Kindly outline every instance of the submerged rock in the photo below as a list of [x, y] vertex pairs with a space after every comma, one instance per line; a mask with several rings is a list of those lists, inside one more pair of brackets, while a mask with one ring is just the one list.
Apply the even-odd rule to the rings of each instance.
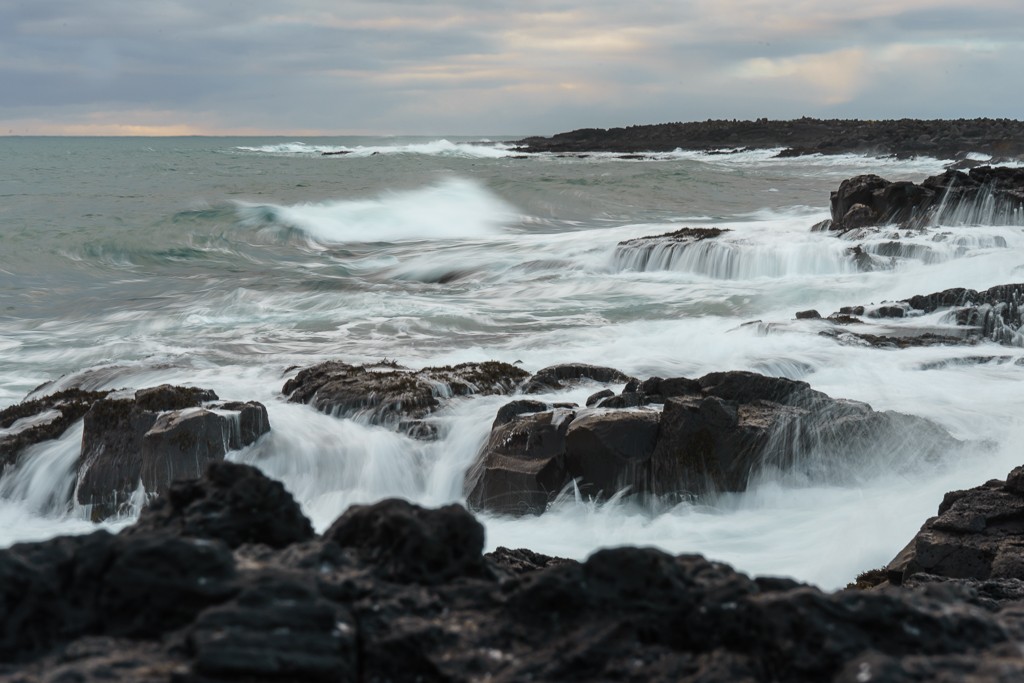
[[[827, 594], [785, 578], [751, 578], [697, 555], [672, 556], [654, 549], [622, 548], [599, 550], [582, 563], [504, 547], [484, 557], [482, 527], [458, 505], [432, 510], [395, 500], [350, 509], [319, 539], [302, 533], [278, 546], [225, 544], [220, 529], [243, 529], [250, 513], [244, 505], [218, 506], [209, 525], [153, 524], [115, 536], [105, 532], [14, 546], [0, 553], [0, 677], [21, 682], [131, 680], [175, 682], [392, 680], [499, 681], [778, 681], [959, 680], [968, 673], [976, 683], [1012, 680], [1024, 673], [1024, 660], [1016, 646], [1022, 634], [1018, 604], [1023, 593], [1013, 579], [941, 584], [916, 574], [908, 586]], [[203, 493], [196, 500], [214, 501], [221, 491], [275, 488], [251, 467], [215, 464], [212, 477], [180, 485]], [[262, 504], [268, 518], [277, 505], [288, 514], [298, 506], [285, 494]]]
[[545, 393], [566, 388], [567, 384], [585, 380], [602, 383], [623, 383], [635, 379], [614, 368], [584, 364], [559, 364], [542, 369], [533, 375], [523, 389], [524, 393]]
[[76, 491], [77, 502], [92, 506], [93, 519], [101, 519], [117, 512], [126, 504], [141, 483], [150, 495], [166, 493], [174, 480], [198, 477], [210, 462], [221, 460], [227, 452], [249, 445], [270, 429], [266, 408], [260, 403], [217, 403], [217, 395], [210, 390], [165, 385], [139, 390], [129, 399], [107, 397], [94, 403], [85, 415], [81, 457], [79, 461], [79, 482]]
[[659, 235], [642, 237], [619, 242], [613, 255], [618, 268], [638, 271], [670, 269], [686, 250], [707, 240], [714, 240], [730, 230], [717, 228], [695, 228], [690, 227]]

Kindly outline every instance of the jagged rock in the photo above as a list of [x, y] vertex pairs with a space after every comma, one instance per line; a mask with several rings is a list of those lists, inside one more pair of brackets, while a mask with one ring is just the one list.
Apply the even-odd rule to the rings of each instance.
[[237, 450], [252, 443], [270, 429], [266, 408], [261, 403], [210, 403], [217, 400], [216, 394], [208, 390], [165, 385], [137, 391], [132, 399], [105, 398], [94, 403], [84, 417], [82, 451], [79, 462], [79, 482], [76, 494], [79, 504], [91, 505], [94, 519], [99, 519], [118, 512], [141, 483], [149, 494], [165, 493], [173, 481], [198, 477], [210, 462], [221, 460], [229, 450]]
[[484, 574], [483, 553], [484, 527], [460, 505], [450, 505], [434, 510], [427, 510], [400, 499], [390, 499], [371, 505], [350, 507], [324, 534], [325, 539], [341, 547], [354, 549], [365, 564], [372, 565], [379, 576], [389, 581], [433, 584], [452, 580], [462, 576], [475, 576]]
[[545, 393], [566, 388], [566, 382], [574, 382], [582, 380], [604, 383], [624, 383], [635, 379], [613, 368], [583, 364], [561, 364], [545, 368], [535, 373], [523, 389], [524, 393]]
[[111, 392], [103, 391], [96, 392], [77, 389], [67, 389], [48, 396], [24, 401], [0, 411], [0, 472], [16, 463], [22, 451], [28, 446], [58, 438], [73, 424], [84, 416], [95, 402], [104, 398]]
[[321, 411], [340, 417], [361, 417], [375, 424], [404, 427], [430, 413], [441, 404], [441, 399], [452, 396], [509, 394], [530, 374], [516, 366], [501, 362], [467, 363], [454, 366], [430, 367], [415, 371], [390, 363], [373, 366], [355, 366], [338, 361], [329, 361], [302, 370], [285, 384], [282, 390], [290, 402], [310, 404]]
[[[628, 386], [631, 391], [597, 400], [595, 410], [578, 413], [540, 412], [496, 420], [490, 437], [467, 474], [465, 489], [472, 508], [508, 514], [542, 513], [560, 490], [574, 482], [581, 492], [601, 499], [627, 488], [631, 493], [670, 496], [745, 490], [750, 477], [767, 468], [795, 469], [815, 477], [819, 470], [842, 471], [848, 462], [882, 448], [902, 453], [907, 443], [914, 443], [914, 457], [937, 458], [960, 443], [939, 426], [927, 420], [889, 411], [877, 412], [864, 403], [830, 398], [803, 382], [746, 372], [710, 373], [699, 379], [654, 377]], [[624, 409], [664, 402], [664, 411]]]
[[1024, 168], [981, 166], [967, 171], [951, 170], [928, 178], [918, 185], [908, 182], [890, 182], [876, 175], [861, 175], [843, 181], [831, 197], [831, 230], [844, 232], [866, 227], [891, 224], [909, 228], [921, 228], [934, 225], [961, 224], [1016, 225], [1024, 223]]
[[[106, 532], [0, 549], [0, 677], [21, 683], [120, 680], [209, 682], [214, 681], [442, 680], [463, 683], [474, 681], [699, 681], [709, 683], [744, 681], [959, 681], [991, 683], [1015, 680], [1024, 669], [1018, 645], [1024, 633], [1020, 602], [1024, 587], [1019, 579], [969, 580], [914, 574], [903, 588], [887, 587], [827, 594], [784, 578], [750, 578], [723, 564], [692, 555], [671, 556], [655, 549], [622, 548], [599, 550], [582, 563], [504, 548], [482, 557], [483, 528], [458, 505], [430, 511], [399, 500], [349, 509], [321, 539], [301, 539], [284, 547], [242, 545], [233, 552], [218, 538], [182, 537], [173, 525], [114, 536]], [[217, 476], [262, 477], [249, 469], [222, 468]], [[1018, 497], [1019, 472], [1005, 493]], [[954, 494], [948, 512], [970, 496]], [[198, 489], [216, 491], [222, 486], [197, 481]], [[225, 515], [244, 512], [228, 505]]]
[[911, 328], [902, 336], [889, 331], [887, 335], [878, 336], [867, 334], [856, 335], [871, 345], [903, 348], [913, 346], [944, 344], [970, 345], [984, 339], [1006, 345], [1018, 346], [1024, 344], [1021, 328], [1024, 323], [1024, 284], [1008, 284], [996, 286], [984, 291], [961, 288], [953, 288], [926, 295], [918, 295], [905, 300], [872, 307], [859, 306], [840, 308], [840, 314], [851, 313], [876, 318], [896, 318], [949, 309], [945, 320], [963, 329], [962, 335], [929, 333], [919, 334]]
[[477, 459], [466, 475], [465, 487], [469, 504], [475, 508], [508, 514], [540, 514], [567, 482], [565, 467], [566, 434], [576, 412], [568, 409], [556, 409], [551, 411], [518, 415], [509, 421], [499, 424], [497, 420], [490, 436]]
[[510, 402], [499, 409], [492, 425], [492, 429], [511, 422], [521, 415], [531, 413], [543, 412], [550, 409], [549, 405], [540, 401], [525, 399], [521, 399]]
[[799, 320], [806, 319], [819, 319], [822, 317], [818, 311], [813, 309], [808, 309], [810, 310], [800, 311], [795, 314], [795, 318]]
[[947, 493], [939, 507], [939, 514], [926, 522], [906, 550], [888, 566], [889, 580], [896, 583], [905, 582], [918, 573], [952, 578], [1024, 580], [1024, 493], [1020, 487], [1021, 467], [1011, 472], [1006, 482], [994, 480], [972, 489]]
[[210, 463], [204, 478], [173, 482], [166, 493], [143, 510], [137, 523], [124, 531], [124, 535], [147, 534], [162, 531], [185, 537], [218, 539], [234, 549], [245, 543], [262, 543], [277, 549], [313, 538], [313, 527], [281, 483], [264, 477], [255, 467], [222, 461]]

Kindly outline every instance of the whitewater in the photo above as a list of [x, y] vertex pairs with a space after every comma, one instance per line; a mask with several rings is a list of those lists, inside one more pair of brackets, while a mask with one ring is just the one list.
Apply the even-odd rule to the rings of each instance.
[[[387, 358], [412, 368], [488, 360], [516, 363], [528, 371], [569, 362], [612, 366], [635, 377], [697, 377], [713, 371], [745, 370], [802, 380], [829, 395], [932, 419], [968, 445], [935, 462], [915, 457], [914, 449], [881, 444], [852, 461], [816, 472], [759, 471], [748, 491], [664, 506], [641, 505], [624, 498], [597, 503], [569, 489], [545, 515], [519, 519], [483, 514], [489, 550], [502, 545], [581, 559], [599, 547], [650, 544], [674, 553], [700, 553], [749, 573], [791, 576], [833, 589], [892, 558], [935, 511], [945, 491], [975, 486], [1020, 464], [1020, 382], [1024, 377], [1024, 348], [990, 344], [892, 349], [838, 344], [820, 321], [794, 321], [796, 311], [878, 304], [955, 287], [978, 289], [1024, 281], [1024, 228], [974, 214], [969, 221], [903, 240], [899, 254], [886, 249], [885, 237], [861, 239], [864, 251], [887, 258], [887, 267], [860, 273], [848, 253], [853, 243], [810, 228], [828, 216], [829, 193], [844, 179], [863, 172], [913, 182], [942, 171], [945, 161], [881, 159], [850, 155], [777, 159], [771, 150], [714, 154], [678, 151], [625, 160], [612, 154], [523, 156], [496, 135], [491, 140], [390, 138], [254, 139], [230, 138], [0, 138], [0, 409], [61, 388], [140, 388], [169, 382], [213, 389], [225, 400], [258, 400], [268, 407], [272, 431], [254, 445], [227, 455], [282, 481], [320, 530], [351, 505], [397, 496], [430, 506], [464, 501], [463, 477], [487, 438], [495, 413], [509, 397], [454, 399], [433, 417], [440, 437], [433, 442], [286, 402], [280, 388], [298, 369], [326, 360], [373, 364]], [[57, 440], [36, 446], [0, 478], [0, 546], [96, 529], [82, 510], [68, 505], [82, 433], [80, 424]], [[686, 249], [641, 251], [619, 243], [684, 227], [719, 227], [729, 232]], [[905, 332], [949, 328], [941, 313], [885, 322]], [[601, 386], [585, 385], [537, 397], [548, 402], [583, 402]], [[99, 524], [116, 530], [131, 522], [137, 511]]]

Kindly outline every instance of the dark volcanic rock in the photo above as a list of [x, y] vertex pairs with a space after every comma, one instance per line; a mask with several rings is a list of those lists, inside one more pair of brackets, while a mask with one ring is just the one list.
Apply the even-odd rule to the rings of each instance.
[[905, 551], [888, 566], [889, 581], [901, 583], [918, 574], [952, 578], [1024, 580], [1024, 487], [1021, 482], [1024, 477], [1024, 468], [1017, 468], [1003, 481], [994, 480], [973, 489], [947, 493], [939, 507], [939, 515], [928, 520]]
[[706, 150], [783, 147], [782, 157], [817, 153], [837, 154], [850, 152], [906, 156], [923, 155], [952, 159], [973, 152], [983, 152], [999, 157], [1019, 157], [1024, 154], [1024, 122], [1004, 119], [917, 120], [911, 119], [873, 121], [851, 120], [823, 120], [804, 117], [799, 119], [778, 121], [765, 119], [751, 121], [717, 120], [655, 124], [606, 129], [580, 129], [547, 137], [532, 137], [518, 141], [519, 150], [531, 152], [592, 152], [599, 151], [624, 153], [669, 152], [677, 149]]
[[619, 383], [632, 381], [633, 378], [613, 368], [583, 364], [562, 364], [545, 368], [536, 372], [524, 388], [524, 393], [543, 393], [564, 389], [567, 382], [586, 380], [603, 383]]
[[[0, 549], [0, 678], [27, 683], [121, 680], [186, 683], [221, 681], [595, 681], [788, 682], [970, 680], [976, 683], [1016, 680], [1023, 671], [1020, 579], [952, 579], [915, 573], [906, 586], [827, 594], [787, 579], [753, 579], [693, 554], [674, 557], [654, 549], [622, 548], [599, 550], [583, 563], [503, 548], [483, 557], [483, 528], [458, 505], [432, 511], [394, 500], [348, 510], [321, 539], [302, 538], [282, 548], [242, 545], [233, 552], [218, 538], [182, 537], [172, 524], [115, 536], [105, 532]], [[1020, 472], [1005, 484], [982, 486], [986, 529], [1006, 503], [993, 492], [1019, 498]], [[262, 474], [229, 466], [218, 471], [224, 482], [193, 482], [202, 491], [234, 490]], [[970, 492], [953, 495], [942, 511], [957, 529], [978, 526], [963, 514]], [[223, 514], [247, 513], [241, 506], [226, 506]]]
[[374, 423], [405, 427], [435, 410], [446, 396], [509, 394], [530, 374], [516, 366], [499, 362], [471, 363], [413, 371], [391, 363], [374, 366], [355, 366], [337, 361], [329, 361], [302, 370], [284, 385], [283, 392], [291, 402], [310, 404], [319, 410], [340, 417], [364, 416]]
[[[938, 458], [959, 443], [939, 426], [927, 420], [889, 411], [879, 412], [860, 402], [832, 399], [803, 382], [746, 372], [709, 373], [698, 380], [683, 378], [654, 378], [628, 385], [621, 395], [597, 399], [592, 410], [535, 412], [496, 420], [489, 439], [466, 477], [467, 502], [474, 508], [508, 514], [541, 514], [560, 491], [573, 483], [583, 494], [602, 499], [627, 489], [631, 494], [670, 496], [701, 494], [712, 491], [743, 491], [751, 477], [766, 469], [798, 470], [808, 476], [835, 475], [856, 469], [861, 459], [881, 450], [909, 460]], [[636, 407], [664, 403], [663, 412]]]
[[79, 479], [76, 495], [79, 503], [93, 506], [93, 518], [98, 519], [118, 512], [128, 501], [141, 482], [148, 494], [163, 494], [174, 480], [198, 477], [210, 462], [222, 460], [227, 451], [239, 449], [252, 443], [270, 429], [266, 408], [260, 403], [210, 403], [218, 398], [212, 391], [165, 385], [137, 391], [132, 399], [108, 398], [95, 402], [85, 416]]
[[496, 420], [490, 436], [477, 459], [466, 475], [465, 488], [470, 506], [508, 514], [540, 514], [568, 481], [565, 466], [566, 434], [575, 414], [574, 410], [556, 409], [548, 412], [520, 414], [501, 424]]
[[944, 321], [963, 329], [962, 334], [920, 333], [910, 327], [903, 336], [891, 330], [885, 335], [862, 334], [857, 336], [870, 345], [902, 348], [914, 346], [941, 344], [974, 344], [983, 339], [1010, 346], [1024, 344], [1021, 328], [1024, 323], [1024, 284], [1007, 284], [980, 291], [962, 288], [955, 288], [875, 307], [845, 307], [839, 311], [859, 311], [873, 318], [898, 318], [949, 309]]
[[921, 228], [933, 225], [968, 225], [975, 224], [998, 225], [1024, 225], [1024, 169], [984, 166], [971, 169], [967, 172], [950, 170], [940, 175], [929, 177], [919, 185], [904, 181], [890, 182], [876, 175], [863, 175], [844, 180], [831, 196], [831, 230], [844, 232], [870, 226], [893, 225], [911, 228]]
[[167, 493], [143, 510], [137, 523], [124, 531], [124, 535], [143, 534], [166, 531], [178, 536], [221, 540], [232, 549], [247, 543], [261, 543], [276, 548], [311, 539], [313, 535], [313, 527], [281, 483], [264, 477], [255, 467], [227, 462], [214, 462], [209, 465], [205, 478], [173, 482]]
[[371, 505], [350, 507], [324, 534], [325, 539], [341, 547], [354, 549], [365, 563], [373, 566], [377, 575], [389, 581], [433, 584], [452, 580], [458, 577], [484, 574], [482, 552], [484, 541], [484, 527], [460, 505], [448, 505], [435, 510], [428, 510], [399, 499], [390, 499]]
[[106, 397], [110, 393], [105, 391], [94, 392], [77, 389], [67, 389], [45, 397], [24, 401], [0, 411], [0, 472], [15, 464], [23, 449], [31, 445], [58, 438], [73, 424], [87, 413], [94, 403]]
[[642, 237], [619, 242], [614, 254], [615, 263], [619, 268], [638, 271], [671, 269], [673, 263], [689, 248], [696, 244], [716, 238], [729, 231], [718, 228], [684, 228], [676, 231], [655, 236]]

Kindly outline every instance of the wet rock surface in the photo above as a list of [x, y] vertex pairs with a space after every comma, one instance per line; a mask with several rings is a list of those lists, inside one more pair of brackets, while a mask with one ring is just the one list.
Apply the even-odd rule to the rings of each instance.
[[945, 311], [938, 324], [946, 329], [940, 331], [925, 331], [914, 327], [890, 328], [884, 334], [831, 330], [821, 332], [847, 343], [857, 343], [884, 348], [904, 348], [916, 346], [947, 345], [973, 345], [985, 340], [1012, 347], [1024, 345], [1021, 328], [1024, 323], [1024, 284], [998, 285], [983, 291], [964, 288], [955, 288], [894, 302], [844, 307], [836, 315], [853, 314], [873, 319], [902, 319]]
[[1024, 225], [1024, 168], [980, 166], [966, 171], [953, 170], [925, 179], [920, 185], [905, 181], [892, 182], [871, 174], [857, 176], [843, 181], [831, 197], [831, 224], [827, 226], [830, 230], [844, 232], [867, 227], [887, 225], [916, 229], [937, 225], [979, 224], [992, 225]]
[[530, 374], [514, 365], [500, 362], [468, 363], [451, 366], [426, 368], [416, 371], [389, 362], [370, 366], [357, 366], [338, 361], [330, 361], [301, 370], [283, 386], [282, 392], [291, 402], [308, 404], [323, 412], [340, 417], [361, 417], [375, 424], [382, 424], [412, 431], [415, 435], [430, 436], [429, 428], [417, 435], [416, 423], [441, 405], [443, 400], [452, 396], [504, 394], [512, 393]]
[[106, 397], [110, 393], [106, 391], [86, 391], [78, 389], [67, 389], [48, 396], [24, 401], [0, 411], [0, 472], [16, 463], [23, 450], [30, 446], [60, 437], [69, 428], [86, 414], [94, 403]]
[[[253, 539], [232, 549], [220, 536], [203, 536], [243, 508], [229, 506], [213, 512], [215, 519], [186, 528], [176, 519], [146, 509], [135, 532], [115, 536], [105, 533], [13, 546], [0, 554], [0, 676], [13, 681], [284, 681], [729, 681], [905, 681], [940, 680], [1007, 681], [1024, 672], [1020, 579], [951, 579], [915, 573], [903, 586], [825, 593], [787, 579], [751, 578], [696, 555], [672, 556], [653, 549], [621, 548], [598, 551], [583, 563], [504, 548], [482, 556], [482, 530], [472, 516], [456, 505], [430, 511], [398, 500], [350, 509], [321, 537], [302, 535], [277, 548]], [[213, 477], [187, 483], [206, 501], [263, 475], [246, 466], [222, 463]], [[271, 518], [279, 505], [290, 515], [295, 503], [280, 497], [252, 501], [263, 518]], [[984, 486], [985, 492], [1017, 496], [1015, 483]], [[961, 496], [943, 512], [956, 516]]]
[[1005, 119], [918, 120], [912, 119], [874, 121], [848, 120], [824, 120], [805, 117], [799, 119], [782, 121], [759, 119], [754, 121], [714, 120], [643, 125], [605, 129], [580, 129], [547, 137], [531, 137], [517, 141], [521, 152], [617, 152], [621, 153], [670, 152], [677, 149], [706, 150], [765, 148], [785, 148], [779, 156], [788, 157], [813, 154], [863, 153], [907, 157], [921, 155], [950, 159], [961, 158], [972, 152], [986, 153], [997, 157], [1014, 158], [1024, 155], [1024, 122]]
[[94, 519], [101, 519], [117, 512], [127, 503], [141, 482], [149, 494], [165, 494], [173, 481], [198, 477], [210, 462], [222, 460], [226, 452], [248, 446], [270, 429], [266, 408], [261, 403], [219, 403], [214, 392], [203, 389], [164, 385], [136, 391], [132, 398], [107, 397], [94, 403], [85, 415], [81, 455], [78, 466], [80, 473], [76, 496], [81, 505], [91, 505]]
[[564, 490], [571, 488], [588, 498], [604, 499], [625, 490], [629, 495], [694, 496], [716, 491], [744, 491], [750, 479], [766, 469], [798, 470], [814, 478], [820, 469], [834, 474], [856, 466], [866, 454], [880, 449], [910, 459], [937, 459], [959, 444], [944, 429], [925, 419], [888, 411], [875, 411], [863, 403], [832, 398], [799, 381], [737, 371], [708, 374], [698, 379], [653, 377], [641, 382], [630, 380], [619, 395], [597, 392], [589, 398], [587, 408], [553, 408], [538, 402], [514, 402], [500, 409], [490, 436], [467, 475], [464, 489], [473, 508], [501, 514], [540, 514]]

